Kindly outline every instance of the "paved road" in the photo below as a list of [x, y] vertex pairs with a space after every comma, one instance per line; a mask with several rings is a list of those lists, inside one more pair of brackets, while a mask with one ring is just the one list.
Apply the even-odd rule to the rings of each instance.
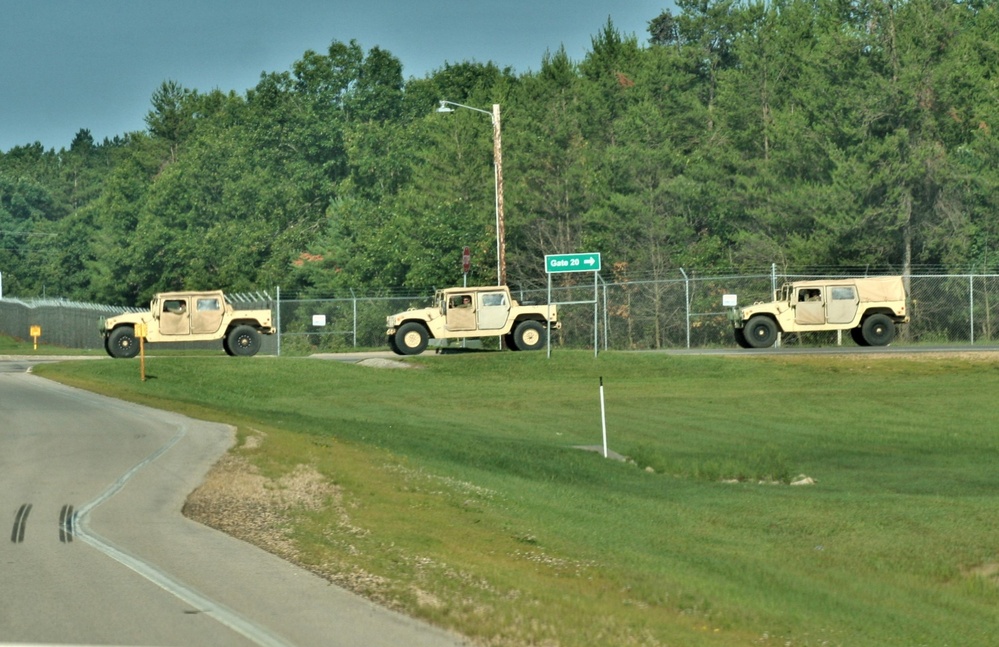
[[252, 645], [393, 646], [448, 646], [465, 644], [461, 639], [373, 605], [263, 551], [184, 518], [180, 513], [183, 500], [232, 441], [232, 430], [61, 386], [27, 373], [33, 360], [0, 360], [0, 512], [7, 523], [0, 547], [0, 642], [104, 645], [108, 644], [209, 646], [216, 647]]

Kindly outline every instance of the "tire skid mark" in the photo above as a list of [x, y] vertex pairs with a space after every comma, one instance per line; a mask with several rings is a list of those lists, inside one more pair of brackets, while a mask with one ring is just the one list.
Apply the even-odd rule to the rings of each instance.
[[11, 536], [11, 542], [16, 543], [23, 543], [25, 535], [27, 519], [33, 506], [31, 503], [25, 503], [20, 506], [16, 514]]
[[67, 504], [62, 506], [60, 513], [59, 524], [59, 538], [61, 543], [71, 543], [75, 532], [74, 527], [76, 514], [72, 505]]

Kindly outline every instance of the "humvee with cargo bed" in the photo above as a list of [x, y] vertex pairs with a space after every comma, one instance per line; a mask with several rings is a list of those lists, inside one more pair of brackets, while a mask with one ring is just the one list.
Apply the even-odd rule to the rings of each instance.
[[742, 348], [766, 348], [774, 345], [780, 333], [792, 333], [849, 330], [853, 341], [860, 346], [886, 346], [894, 339], [896, 325], [909, 322], [906, 306], [906, 295], [902, 276], [868, 278], [813, 280], [784, 284], [777, 292], [773, 302], [758, 302], [750, 306], [733, 308], [729, 313], [733, 326], [735, 340]]
[[101, 327], [106, 352], [114, 358], [130, 358], [139, 353], [139, 341], [135, 330], [140, 323], [146, 326], [145, 342], [197, 342], [221, 340], [223, 349], [229, 356], [253, 356], [259, 351], [262, 335], [275, 333], [269, 309], [249, 310], [236, 310], [226, 300], [222, 290], [157, 293], [151, 301], [149, 312], [127, 313], [102, 320]]
[[412, 309], [388, 316], [386, 321], [388, 346], [398, 355], [414, 355], [423, 352], [431, 339], [448, 340], [493, 337], [502, 337], [506, 347], [512, 350], [537, 350], [544, 347], [550, 330], [559, 328], [556, 305], [524, 305], [513, 299], [507, 286], [464, 287], [439, 290], [435, 293], [433, 306], [421, 309]]

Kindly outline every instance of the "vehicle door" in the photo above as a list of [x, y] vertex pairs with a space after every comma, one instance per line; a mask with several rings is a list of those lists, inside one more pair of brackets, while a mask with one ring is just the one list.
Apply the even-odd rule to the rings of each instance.
[[847, 285], [842, 286], [829, 286], [827, 289], [830, 297], [827, 306], [827, 315], [829, 323], [843, 324], [852, 322], [855, 318], [859, 307], [859, 296], [855, 286]]
[[159, 332], [164, 335], [185, 335], [190, 334], [190, 308], [189, 297], [174, 297], [160, 300], [159, 325]]
[[506, 291], [479, 292], [478, 317], [479, 330], [496, 330], [504, 328], [508, 320], [511, 307]]
[[197, 334], [208, 334], [217, 332], [221, 326], [224, 312], [224, 307], [219, 296], [199, 296], [194, 299], [195, 307], [192, 317], [192, 333]]
[[475, 330], [475, 311], [473, 295], [470, 293], [460, 293], [448, 295], [447, 307], [445, 319], [445, 328], [449, 331], [468, 331]]
[[825, 323], [824, 296], [822, 287], [797, 287], [795, 297], [795, 323], [801, 325], [820, 325]]

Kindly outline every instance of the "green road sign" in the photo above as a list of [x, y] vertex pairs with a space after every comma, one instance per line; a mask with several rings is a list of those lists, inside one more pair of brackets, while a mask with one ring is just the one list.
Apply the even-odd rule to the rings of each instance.
[[545, 267], [546, 273], [582, 272], [596, 272], [601, 270], [601, 257], [600, 253], [579, 253], [575, 254], [567, 254], [545, 255]]

